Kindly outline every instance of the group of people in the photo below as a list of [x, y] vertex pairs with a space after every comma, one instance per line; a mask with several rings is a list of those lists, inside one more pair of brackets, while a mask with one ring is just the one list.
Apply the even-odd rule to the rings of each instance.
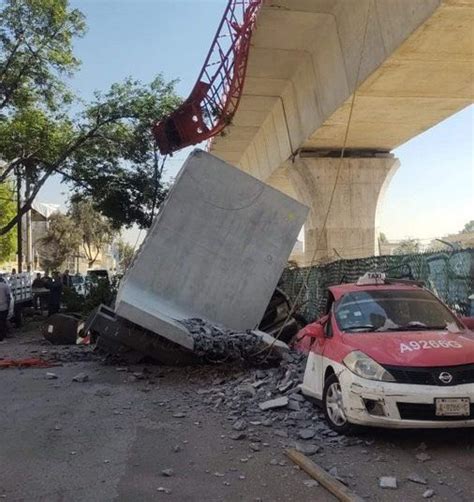
[[[33, 305], [36, 310], [44, 310], [47, 304], [48, 315], [50, 316], [60, 311], [61, 298], [63, 289], [72, 287], [72, 280], [68, 269], [62, 274], [56, 271], [50, 276], [47, 274], [42, 275], [38, 272], [32, 283], [33, 297]], [[13, 297], [10, 285], [4, 277], [0, 277], [0, 341], [5, 338], [7, 331], [7, 320], [10, 308], [13, 301]], [[16, 269], [12, 269], [10, 278], [10, 282], [14, 283], [16, 274]]]
[[67, 268], [63, 274], [61, 274], [55, 270], [50, 278], [46, 273], [42, 277], [40, 273], [36, 273], [36, 278], [32, 281], [33, 297], [33, 304], [35, 309], [43, 309], [42, 299], [45, 298], [44, 290], [48, 290], [47, 294], [48, 316], [52, 315], [60, 311], [61, 298], [64, 288], [72, 288], [72, 279]]

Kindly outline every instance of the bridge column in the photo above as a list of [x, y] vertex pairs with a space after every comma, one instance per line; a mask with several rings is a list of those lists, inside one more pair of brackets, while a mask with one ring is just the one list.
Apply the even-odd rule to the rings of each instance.
[[[335, 157], [316, 157], [303, 153], [292, 163], [287, 163], [285, 170], [297, 198], [312, 209], [305, 224], [304, 265], [319, 261], [370, 256], [377, 254], [378, 220], [381, 204], [386, 188], [400, 164], [398, 159], [391, 154], [376, 154], [366, 157], [356, 156], [342, 159]], [[340, 171], [326, 226], [324, 224], [339, 166]]]

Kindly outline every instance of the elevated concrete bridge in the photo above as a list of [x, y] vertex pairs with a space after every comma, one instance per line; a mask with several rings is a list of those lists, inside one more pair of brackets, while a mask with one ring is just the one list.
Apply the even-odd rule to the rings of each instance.
[[[259, 15], [251, 46], [247, 74], [240, 106], [232, 122], [212, 144], [211, 152], [276, 187], [310, 206], [312, 210], [305, 226], [304, 262], [334, 257], [338, 254], [346, 258], [376, 254], [377, 219], [382, 196], [399, 163], [390, 151], [472, 103], [474, 80], [474, 0], [266, 0]], [[339, 178], [326, 226], [324, 224], [337, 171]], [[344, 145], [347, 149], [342, 162], [339, 155]]]

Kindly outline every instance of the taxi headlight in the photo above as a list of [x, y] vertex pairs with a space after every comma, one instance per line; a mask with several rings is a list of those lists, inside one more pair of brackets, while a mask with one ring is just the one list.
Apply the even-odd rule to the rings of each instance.
[[354, 351], [346, 356], [343, 361], [346, 367], [355, 374], [365, 379], [381, 381], [394, 382], [395, 380], [393, 376], [379, 364], [371, 358], [362, 352], [358, 351]]

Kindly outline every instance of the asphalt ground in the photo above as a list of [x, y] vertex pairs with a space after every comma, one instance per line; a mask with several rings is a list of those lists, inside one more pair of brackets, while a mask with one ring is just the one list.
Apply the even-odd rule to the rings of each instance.
[[[198, 371], [184, 368], [163, 368], [151, 365], [126, 366], [106, 365], [99, 360], [78, 361], [82, 348], [54, 348], [42, 340], [38, 325], [31, 325], [0, 344], [0, 357], [13, 358], [39, 356], [48, 357], [59, 350], [64, 356], [73, 351], [74, 358], [63, 357], [62, 365], [47, 369], [0, 369], [0, 499], [14, 501], [232, 501], [336, 501], [322, 486], [308, 486], [311, 478], [294, 465], [284, 454], [291, 441], [275, 435], [272, 428], [256, 426], [250, 430], [253, 440], [232, 440], [232, 424], [225, 410], [204, 407], [200, 390], [211, 386], [219, 367], [203, 368]], [[322, 467], [336, 473], [356, 494], [369, 500], [404, 501], [424, 500], [423, 493], [433, 490], [432, 501], [474, 501], [474, 430], [458, 430], [410, 431], [368, 430], [341, 448], [321, 442], [321, 450], [311, 459]], [[389, 490], [378, 487], [381, 476], [396, 476], [398, 489]], [[426, 486], [407, 480], [414, 474], [426, 479]], [[72, 378], [80, 373], [88, 374], [88, 382], [74, 382]], [[57, 379], [47, 379], [46, 372], [54, 372]]]

